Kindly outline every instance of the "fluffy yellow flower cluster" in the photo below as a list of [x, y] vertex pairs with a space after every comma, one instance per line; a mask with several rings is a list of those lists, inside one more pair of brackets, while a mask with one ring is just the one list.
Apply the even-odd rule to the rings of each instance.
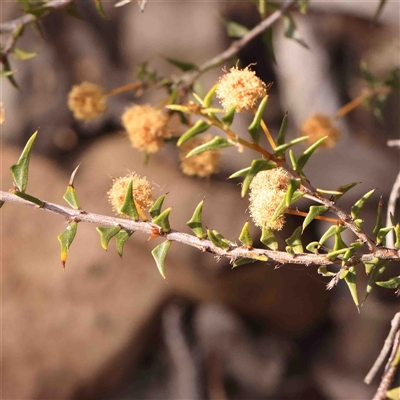
[[123, 177], [115, 178], [113, 182], [112, 188], [108, 192], [108, 197], [114, 211], [121, 216], [126, 216], [119, 211], [123, 205], [128, 185], [131, 180], [133, 180], [132, 185], [132, 192], [135, 203], [143, 210], [149, 208], [153, 204], [152, 193], [150, 184], [146, 178], [142, 178], [138, 175], [133, 172]]
[[217, 86], [216, 94], [225, 110], [228, 111], [232, 106], [236, 106], [236, 112], [241, 112], [253, 107], [259, 99], [263, 98], [267, 93], [267, 86], [261, 79], [257, 77], [254, 71], [250, 71], [249, 66], [242, 70], [232, 67], [229, 72], [225, 74], [220, 78], [218, 88]]
[[259, 172], [254, 178], [250, 186], [250, 207], [249, 205], [250, 214], [255, 224], [261, 228], [265, 226], [265, 225], [273, 230], [280, 230], [283, 228], [285, 221], [285, 216], [281, 215], [275, 221], [271, 221], [277, 208], [286, 194], [290, 178], [287, 172], [282, 168], [278, 167], [273, 169]]
[[100, 87], [96, 84], [85, 81], [78, 85], [74, 85], [68, 95], [68, 107], [73, 112], [75, 119], [82, 119], [87, 121], [99, 116], [105, 111], [107, 107], [105, 95]]
[[171, 133], [168, 127], [168, 118], [160, 111], [148, 105], [135, 105], [125, 110], [122, 116], [122, 122], [125, 129], [134, 148], [149, 153], [154, 153], [158, 151], [163, 144], [165, 139], [171, 138]]
[[301, 128], [301, 136], [309, 136], [308, 141], [311, 144], [315, 143], [318, 140], [325, 136], [329, 137], [323, 142], [322, 142], [320, 147], [332, 147], [337, 142], [341, 135], [340, 130], [334, 126], [331, 118], [325, 115], [321, 114], [315, 114], [307, 119], [303, 124]]

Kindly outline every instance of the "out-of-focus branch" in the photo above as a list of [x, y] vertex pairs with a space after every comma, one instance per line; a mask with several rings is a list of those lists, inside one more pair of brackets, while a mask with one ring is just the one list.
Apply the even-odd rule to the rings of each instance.
[[179, 80], [179, 86], [184, 89], [189, 89], [197, 78], [204, 73], [228, 60], [237, 54], [242, 49], [246, 46], [255, 38], [276, 23], [295, 2], [294, 0], [285, 0], [280, 9], [271, 14], [269, 17], [263, 20], [240, 39], [233, 42], [226, 50], [205, 62], [195, 71], [188, 72], [181, 76]]
[[[205, 239], [200, 239], [193, 235], [173, 230], [165, 232], [158, 226], [149, 222], [142, 222], [90, 213], [82, 210], [77, 210], [44, 201], [43, 207], [39, 207], [35, 204], [19, 197], [12, 193], [8, 192], [0, 191], [0, 201], [33, 206], [42, 210], [51, 212], [65, 217], [68, 221], [87, 222], [101, 226], [110, 227], [119, 226], [123, 229], [131, 231], [137, 231], [152, 236], [161, 236], [168, 240], [179, 242], [198, 249], [203, 252], [208, 252], [213, 254], [218, 258], [226, 258], [231, 262], [241, 258], [249, 258], [257, 261], [262, 256], [268, 257], [268, 261], [278, 265], [282, 264], [295, 264], [308, 266], [315, 265], [332, 265], [341, 266], [341, 260], [330, 261], [324, 254], [301, 253], [293, 256], [285, 252], [239, 246], [231, 241], [229, 250], [225, 250], [215, 245], [210, 241]], [[374, 258], [385, 260], [400, 261], [400, 250], [379, 247], [367, 254], [353, 256], [347, 263], [354, 264], [371, 261]]]
[[[5, 57], [10, 53], [11, 53], [18, 39], [18, 31], [27, 25], [33, 22], [38, 20], [38, 17], [33, 14], [28, 13], [11, 21], [0, 23], [0, 34], [8, 33], [9, 37], [1, 51], [1, 58]], [[73, 3], [75, 0], [51, 0], [45, 4], [46, 9], [53, 10], [61, 9]]]
[[[387, 215], [386, 220], [386, 226], [392, 226], [391, 215], [395, 216], [396, 203], [400, 196], [400, 170], [393, 185], [390, 195], [388, 203]], [[394, 232], [390, 232], [387, 236], [386, 243], [387, 247], [394, 248]], [[389, 140], [386, 144], [390, 147], [396, 147], [400, 149], [400, 140]]]
[[368, 373], [364, 380], [365, 383], [370, 384], [378, 372], [378, 371], [384, 362], [392, 348], [394, 343], [396, 334], [400, 329], [400, 312], [398, 312], [392, 320], [391, 323], [391, 328], [380, 353], [374, 364]]

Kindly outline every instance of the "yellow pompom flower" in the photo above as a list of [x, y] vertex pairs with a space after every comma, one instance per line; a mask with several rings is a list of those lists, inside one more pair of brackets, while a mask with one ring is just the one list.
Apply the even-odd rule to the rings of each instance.
[[82, 119], [87, 121], [99, 116], [99, 115], [103, 114], [107, 107], [105, 95], [100, 87], [96, 84], [85, 81], [78, 85], [74, 85], [68, 95], [68, 107], [73, 112], [75, 119]]
[[303, 124], [301, 128], [301, 136], [309, 136], [308, 141], [311, 144], [315, 143], [318, 140], [325, 136], [328, 136], [326, 140], [321, 143], [320, 147], [332, 147], [340, 139], [341, 133], [339, 129], [333, 125], [333, 122], [331, 118], [325, 115], [321, 114], [315, 114], [307, 119]]
[[232, 107], [236, 105], [236, 112], [241, 112], [253, 107], [259, 99], [263, 98], [267, 93], [267, 86], [261, 79], [257, 77], [254, 71], [251, 71], [247, 66], [243, 71], [233, 66], [229, 72], [220, 77], [218, 86], [216, 90], [216, 94], [223, 108], [227, 111]]
[[207, 134], [202, 137], [197, 136], [192, 138], [183, 144], [180, 149], [181, 168], [184, 174], [191, 176], [208, 177], [216, 171], [220, 158], [220, 152], [217, 150], [211, 150], [186, 158], [186, 155], [193, 149], [203, 144], [208, 142], [212, 139], [212, 135]]
[[129, 183], [132, 179], [132, 192], [135, 203], [143, 210], [148, 209], [153, 203], [151, 185], [145, 177], [142, 178], [133, 172], [125, 176], [113, 179], [113, 183], [112, 187], [107, 194], [114, 211], [121, 216], [126, 216], [119, 212], [123, 204]]
[[278, 206], [280, 204], [286, 193], [290, 179], [289, 174], [282, 168], [278, 167], [273, 169], [259, 172], [254, 178], [250, 185], [250, 204], [249, 209], [251, 217], [256, 225], [261, 228], [265, 225], [272, 230], [280, 230], [283, 228], [285, 221], [285, 217], [282, 213], [274, 222], [272, 219]]
[[122, 116], [122, 123], [128, 135], [133, 147], [141, 151], [149, 153], [154, 153], [158, 151], [163, 144], [165, 139], [171, 138], [171, 133], [168, 126], [168, 118], [160, 111], [148, 105], [134, 105], [133, 107], [127, 108]]

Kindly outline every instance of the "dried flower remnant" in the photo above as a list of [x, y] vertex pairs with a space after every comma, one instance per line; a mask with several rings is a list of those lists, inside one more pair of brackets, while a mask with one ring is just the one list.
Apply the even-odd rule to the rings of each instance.
[[146, 178], [142, 178], [134, 172], [122, 177], [113, 179], [113, 183], [112, 187], [108, 192], [108, 197], [114, 211], [121, 216], [126, 216], [119, 212], [124, 202], [125, 197], [128, 185], [132, 179], [132, 192], [135, 203], [143, 210], [149, 208], [153, 203], [152, 192], [150, 184]]
[[321, 114], [315, 114], [307, 119], [303, 124], [301, 128], [301, 136], [309, 136], [308, 141], [311, 144], [315, 143], [318, 140], [325, 136], [328, 136], [326, 140], [322, 142], [320, 147], [333, 147], [340, 137], [341, 133], [339, 129], [333, 125], [333, 122], [331, 118], [325, 115]]
[[74, 85], [68, 95], [68, 107], [73, 113], [75, 118], [88, 121], [103, 114], [107, 107], [106, 101], [106, 97], [101, 88], [96, 84], [85, 81], [78, 85]]
[[161, 111], [154, 108], [149, 105], [135, 105], [125, 110], [122, 116], [122, 122], [125, 129], [134, 148], [149, 153], [156, 153], [164, 143], [164, 139], [167, 139], [171, 137], [171, 133], [168, 124], [168, 118]]
[[241, 112], [253, 107], [259, 99], [263, 98], [267, 93], [267, 86], [261, 79], [257, 77], [254, 71], [251, 71], [248, 66], [243, 70], [233, 67], [224, 75], [220, 77], [219, 84], [216, 91], [216, 94], [219, 99], [222, 106], [227, 112], [232, 106], [236, 106], [236, 111]]
[[254, 178], [250, 186], [250, 204], [249, 208], [251, 217], [256, 225], [261, 228], [265, 225], [272, 230], [280, 230], [283, 228], [285, 221], [285, 216], [281, 214], [274, 222], [272, 219], [278, 206], [280, 204], [286, 193], [290, 179], [288, 173], [281, 167], [259, 172]]
[[217, 150], [211, 150], [186, 158], [186, 155], [193, 149], [203, 144], [208, 142], [212, 139], [212, 135], [207, 134], [202, 137], [197, 136], [189, 140], [181, 146], [180, 150], [181, 168], [184, 174], [191, 176], [207, 177], [216, 172], [216, 170], [220, 160], [220, 152]]

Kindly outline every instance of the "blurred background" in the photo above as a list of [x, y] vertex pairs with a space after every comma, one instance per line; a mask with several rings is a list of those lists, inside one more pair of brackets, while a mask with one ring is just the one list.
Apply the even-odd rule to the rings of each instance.
[[[108, 252], [103, 252], [94, 226], [80, 224], [63, 273], [59, 259], [59, 244], [56, 237], [67, 225], [59, 216], [8, 203], [1, 209], [2, 315], [2, 399], [371, 399], [380, 377], [367, 387], [362, 381], [378, 354], [400, 303], [393, 291], [376, 288], [359, 314], [343, 281], [332, 291], [326, 292], [327, 279], [317, 274], [316, 268], [285, 265], [277, 269], [259, 262], [233, 269], [227, 262], [173, 242], [166, 263], [166, 282], [160, 277], [150, 251], [159, 242], [136, 233], [127, 243], [121, 260], [111, 243]], [[224, 152], [219, 173], [206, 180], [189, 178], [180, 172], [178, 154], [172, 143], [153, 156], [147, 166], [122, 131], [120, 116], [132, 102], [157, 104], [165, 95], [152, 89], [136, 100], [130, 92], [111, 97], [106, 114], [86, 124], [75, 120], [67, 107], [67, 95], [71, 86], [85, 80], [101, 85], [107, 91], [135, 80], [135, 69], [145, 61], [162, 76], [177, 75], [181, 72], [163, 60], [165, 56], [200, 64], [224, 50], [231, 42], [217, 14], [221, 14], [249, 28], [258, 23], [259, 15], [252, 1], [233, 2], [183, 1], [149, 1], [143, 14], [135, 2], [118, 9], [103, 1], [108, 20], [100, 19], [91, 1], [76, 1], [84, 22], [57, 11], [41, 20], [43, 38], [28, 26], [18, 46], [39, 56], [24, 62], [11, 61], [21, 90], [16, 90], [3, 77], [0, 82], [6, 122], [1, 126], [1, 190], [13, 187], [9, 167], [18, 159], [21, 149], [35, 129], [39, 129], [30, 166], [29, 193], [60, 205], [72, 170], [82, 163], [74, 183], [84, 211], [113, 215], [106, 196], [112, 177], [124, 176], [130, 170], [145, 176], [154, 184], [156, 196], [169, 191], [165, 205], [174, 207], [170, 218], [174, 229], [187, 231], [186, 224], [200, 200], [206, 195], [203, 217], [205, 224], [235, 241], [248, 217], [248, 199], [240, 199], [240, 183], [225, 180], [231, 173], [247, 166], [257, 155], [247, 151], [239, 155], [231, 148]], [[400, 64], [400, 3], [389, 0], [377, 24], [370, 22], [379, 1], [311, 2], [308, 14], [293, 13], [299, 32], [309, 49], [284, 36], [282, 22], [274, 25], [275, 64], [259, 38], [238, 54], [242, 67], [255, 62], [254, 69], [265, 82], [273, 82], [264, 120], [275, 135], [285, 112], [289, 111], [288, 137], [298, 137], [300, 126], [307, 117], [318, 112], [332, 116], [341, 106], [359, 95], [365, 85], [358, 66], [364, 59], [373, 73], [381, 77]], [[339, 121], [342, 135], [334, 147], [318, 151], [305, 170], [314, 186], [330, 190], [353, 181], [363, 182], [343, 197], [339, 204], [346, 210], [369, 189], [378, 188], [361, 213], [368, 233], [374, 226], [379, 195], [386, 204], [400, 165], [398, 150], [386, 146], [387, 139], [399, 139], [399, 92], [390, 95], [381, 122], [364, 108], [358, 108]], [[1, 2], [1, 23], [21, 15], [17, 2]], [[304, 242], [316, 241], [330, 225], [319, 222], [307, 228]], [[207, 91], [223, 72], [221, 66], [203, 75], [200, 82]], [[303, 220], [291, 215], [280, 237], [281, 244]], [[235, 119], [234, 130], [245, 135], [252, 116], [244, 114]], [[361, 294], [367, 281], [360, 265], [358, 274]], [[390, 275], [400, 274], [399, 265], [391, 264]]]

